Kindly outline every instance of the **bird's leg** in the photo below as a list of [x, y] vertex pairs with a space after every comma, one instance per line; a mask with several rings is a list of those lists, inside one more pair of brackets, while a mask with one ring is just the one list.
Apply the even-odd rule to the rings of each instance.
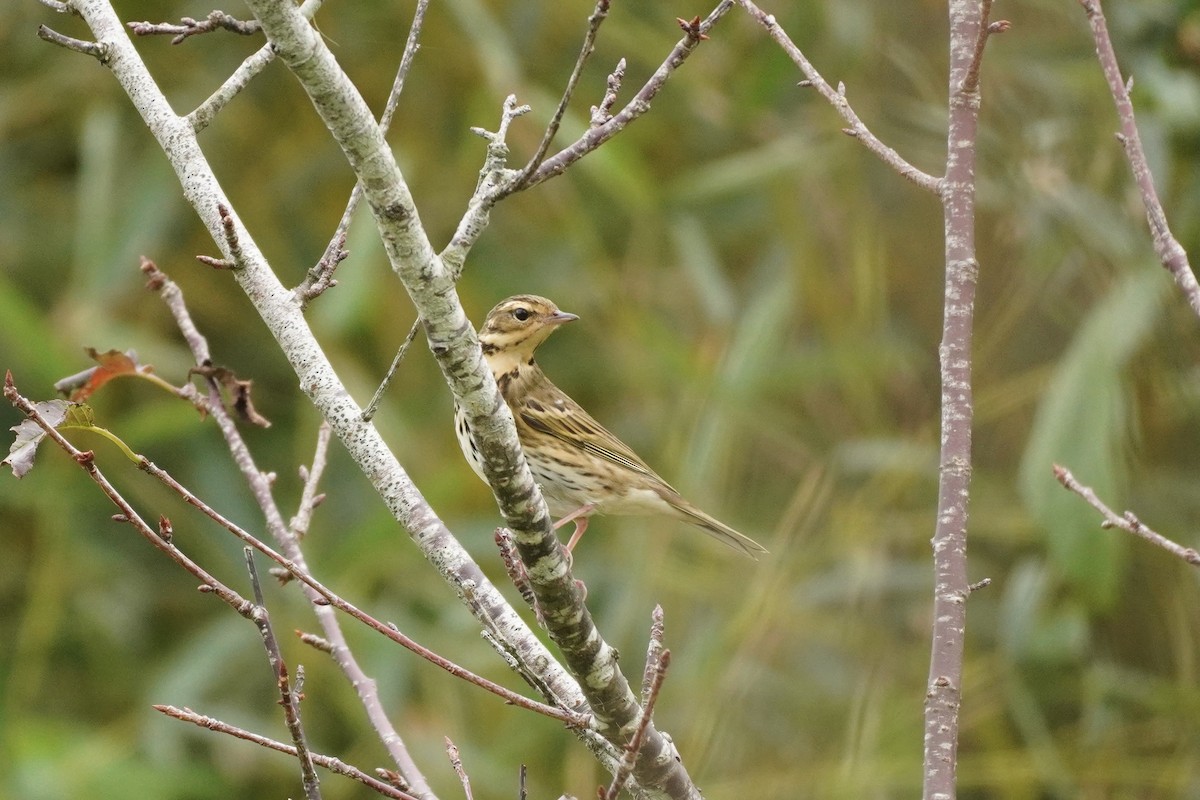
[[560, 519], [552, 527], [556, 530], [569, 522], [575, 521], [575, 528], [566, 548], [569, 558], [574, 547], [587, 529], [590, 514], [595, 510], [595, 504], [590, 503], [584, 505]]

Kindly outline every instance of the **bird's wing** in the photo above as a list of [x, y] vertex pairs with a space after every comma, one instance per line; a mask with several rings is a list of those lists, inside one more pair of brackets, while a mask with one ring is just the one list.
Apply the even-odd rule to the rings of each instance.
[[535, 431], [555, 437], [567, 444], [578, 448], [612, 463], [654, 480], [673, 491], [634, 451], [601, 425], [573, 400], [559, 390], [536, 397], [527, 397], [522, 404], [519, 413], [521, 420]]

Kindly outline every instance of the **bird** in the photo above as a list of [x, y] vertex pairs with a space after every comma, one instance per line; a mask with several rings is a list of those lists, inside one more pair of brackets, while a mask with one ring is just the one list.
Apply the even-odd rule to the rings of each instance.
[[[560, 517], [553, 526], [555, 530], [572, 521], [576, 527], [566, 547], [568, 558], [586, 529], [591, 515], [662, 515], [689, 523], [751, 559], [767, 552], [763, 546], [690, 503], [653, 470], [633, 450], [605, 428], [568, 395], [549, 380], [534, 358], [536, 349], [560, 326], [578, 319], [576, 314], [561, 311], [550, 299], [524, 293], [503, 300], [490, 311], [478, 333], [483, 355], [514, 418], [518, 437], [532, 473], [552, 515]], [[486, 482], [482, 457], [473, 437], [464, 411], [456, 405], [455, 426], [460, 446], [473, 471]]]

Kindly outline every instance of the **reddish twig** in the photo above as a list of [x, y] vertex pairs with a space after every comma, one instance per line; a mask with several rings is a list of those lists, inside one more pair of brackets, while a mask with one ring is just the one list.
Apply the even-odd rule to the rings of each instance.
[[176, 481], [169, 474], [144, 458], [141, 468], [156, 478], [190, 504], [241, 540], [285, 568], [297, 579], [312, 589], [331, 605], [407, 649], [455, 676], [495, 694], [511, 704], [547, 715], [570, 726], [582, 726], [587, 724], [587, 719], [571, 711], [551, 707], [520, 695], [464, 668], [421, 645], [399, 631], [394, 624], [381, 622], [342, 598], [318, 581], [298, 565], [217, 512]]
[[[186, 708], [182, 709], [167, 705], [153, 705], [154, 709], [166, 715], [198, 726], [210, 730], [228, 735], [295, 757], [297, 753], [295, 747], [245, 730], [213, 718], [198, 714]], [[328, 756], [312, 753], [311, 758], [314, 764], [335, 773], [355, 780], [372, 789], [380, 795], [398, 800], [420, 800], [414, 796], [375, 778], [336, 758]]]
[[1149, 528], [1132, 511], [1126, 511], [1122, 514], [1117, 514], [1096, 495], [1093, 489], [1078, 482], [1069, 469], [1056, 464], [1053, 468], [1055, 478], [1068, 490], [1080, 496], [1103, 516], [1102, 528], [1118, 528], [1134, 535], [1164, 550], [1194, 566], [1200, 566], [1200, 552], [1193, 548], [1183, 546]]
[[[571, 727], [587, 726], [588, 718], [571, 711], [552, 707], [527, 698], [476, 674], [426, 648], [400, 632], [394, 624], [381, 622], [337, 595], [306, 572], [301, 567], [217, 512], [143, 456], [140, 468], [157, 479], [194, 507], [241, 540], [288, 570], [293, 576], [320, 595], [329, 604], [453, 675], [497, 695], [509, 703], [556, 719]], [[32, 403], [17, 392], [10, 375], [5, 387], [5, 398], [46, 431], [49, 436], [87, 471], [122, 512], [120, 521], [135, 521], [139, 532], [208, 585], [207, 591], [216, 592], [244, 616], [252, 604], [235, 594], [172, 546], [168, 539], [157, 535], [142, 522], [132, 508], [98, 470], [92, 453], [80, 451], [47, 423]]]
[[[321, 625], [334, 660], [355, 690], [372, 726], [415, 795], [433, 796], [428, 784], [387, 715], [379, 696], [376, 682], [364, 672], [347, 643], [339, 618], [318, 594], [307, 586], [303, 588]], [[297, 537], [291, 534], [273, 497], [272, 482], [257, 466], [239, 429], [220, 402], [219, 388], [210, 379], [209, 384], [213, 418], [222, 432], [232, 457], [248, 484], [265, 517], [267, 529], [288, 557], [307, 573], [307, 565]], [[170, 311], [197, 363], [211, 361], [207, 341], [194, 325], [180, 288], [148, 260], [144, 260], [142, 269], [149, 277], [147, 287], [158, 292]], [[325, 460], [320, 435], [307, 488], [316, 489], [315, 481], [323, 470]], [[300, 517], [307, 505], [302, 501]], [[283, 572], [290, 580], [291, 572]], [[315, 497], [310, 505], [316, 507]]]
[[950, 50], [946, 172], [938, 187], [943, 208], [945, 275], [943, 330], [939, 351], [941, 394], [941, 421], [938, 498], [933, 544], [934, 584], [930, 664], [926, 688], [924, 722], [923, 798], [954, 798], [957, 790], [957, 754], [966, 628], [966, 602], [971, 592], [967, 566], [968, 518], [972, 462], [973, 406], [972, 365], [974, 306], [979, 270], [975, 238], [976, 166], [980, 96], [976, 84], [986, 35], [990, 0], [979, 3], [950, 3]]
[[648, 704], [654, 682], [659, 671], [659, 663], [664, 649], [664, 613], [661, 605], [656, 605], [652, 613], [652, 622], [641, 690], [641, 703], [644, 708]]

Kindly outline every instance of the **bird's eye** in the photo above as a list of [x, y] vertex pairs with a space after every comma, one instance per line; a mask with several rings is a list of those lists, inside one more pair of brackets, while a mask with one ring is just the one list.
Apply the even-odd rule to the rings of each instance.
[[517, 307], [511, 314], [519, 321], [527, 321], [531, 315], [529, 309], [522, 307]]

